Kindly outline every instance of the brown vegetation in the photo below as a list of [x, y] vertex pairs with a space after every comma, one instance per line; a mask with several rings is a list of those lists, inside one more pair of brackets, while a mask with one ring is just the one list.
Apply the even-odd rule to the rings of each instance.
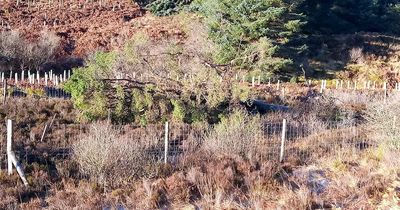
[[[41, 31], [46, 30], [54, 32], [61, 40], [61, 47], [58, 52], [59, 58], [70, 55], [79, 57], [83, 57], [97, 50], [109, 50], [123, 46], [126, 40], [129, 40], [135, 32], [140, 31], [146, 32], [150, 37], [159, 38], [171, 35], [177, 37], [182, 37], [183, 33], [170, 18], [155, 19], [150, 15], [145, 15], [145, 11], [141, 10], [135, 3], [124, 1], [120, 2], [106, 1], [102, 4], [97, 1], [92, 2], [84, 1], [65, 1], [63, 5], [59, 2], [38, 1], [33, 5], [28, 5], [25, 1], [17, 6], [15, 1], [11, 2], [5, 1], [0, 2], [0, 17], [2, 30], [13, 30], [18, 31], [27, 38], [32, 41], [38, 39]], [[63, 11], [69, 11], [65, 14]]]
[[[267, 157], [259, 160], [266, 148], [264, 144], [269, 139], [261, 139], [257, 133], [264, 128], [258, 124], [263, 122], [278, 122], [287, 114], [272, 113], [265, 118], [253, 117], [239, 111], [208, 132], [198, 135], [190, 134], [183, 138], [184, 153], [176, 161], [166, 165], [159, 162], [163, 158], [153, 159], [149, 157], [146, 148], [153, 149], [162, 148], [163, 131], [161, 127], [138, 128], [126, 127], [118, 129], [110, 127], [108, 123], [97, 123], [85, 134], [79, 136], [76, 131], [72, 140], [75, 146], [73, 159], [66, 156], [45, 156], [36, 146], [29, 149], [36, 158], [24, 162], [30, 188], [24, 188], [16, 175], [6, 176], [4, 172], [0, 173], [1, 197], [1, 208], [40, 208], [46, 206], [50, 209], [122, 207], [131, 209], [178, 208], [233, 209], [314, 209], [318, 208], [373, 209], [379, 206], [396, 205], [396, 191], [399, 163], [393, 160], [398, 150], [385, 144], [372, 145], [362, 148], [357, 146], [357, 138], [367, 134], [352, 137], [350, 128], [331, 130], [329, 126], [320, 123], [328, 116], [333, 116], [330, 112], [339, 113], [336, 106], [344, 109], [354, 102], [372, 103], [361, 95], [346, 95], [342, 97], [331, 95], [331, 99], [317, 99], [311, 104], [309, 100], [304, 103], [322, 108], [311, 111], [300, 105], [287, 116], [291, 126], [296, 126], [306, 118], [309, 123], [307, 128], [313, 135], [302, 134], [294, 142], [288, 141], [284, 164], [280, 164]], [[50, 111], [59, 113], [56, 123], [70, 122], [70, 113], [64, 112], [67, 108], [63, 101], [54, 101]], [[40, 122], [52, 116], [39, 114], [50, 108], [39, 100], [35, 106], [25, 105], [26, 111], [38, 109], [33, 122]], [[55, 141], [58, 130], [54, 129], [42, 146], [56, 148], [64, 145], [61, 141]], [[19, 116], [18, 121], [28, 122], [27, 115], [7, 109], [8, 116]], [[179, 130], [172, 130], [171, 139], [179, 138]], [[18, 106], [24, 104], [23, 99], [12, 103]], [[376, 115], [371, 109], [366, 109], [371, 117]], [[358, 96], [363, 100], [347, 100]], [[40, 145], [36, 139], [30, 145]], [[23, 160], [24, 154], [19, 152], [19, 158]], [[391, 110], [389, 102], [384, 109]], [[23, 145], [23, 142], [16, 141], [15, 145]], [[383, 134], [378, 128], [376, 134]]]

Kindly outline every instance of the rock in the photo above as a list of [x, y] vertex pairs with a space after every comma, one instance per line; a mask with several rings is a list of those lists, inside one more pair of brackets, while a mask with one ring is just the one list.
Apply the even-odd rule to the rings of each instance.
[[280, 105], [270, 104], [267, 103], [261, 100], [254, 100], [246, 102], [243, 103], [250, 112], [256, 112], [262, 114], [264, 114], [271, 111], [281, 111], [285, 112], [289, 110], [289, 107]]
[[311, 167], [307, 167], [309, 168], [304, 168], [296, 169], [293, 173], [293, 177], [303, 183], [305, 182], [309, 190], [314, 193], [319, 194], [323, 193], [326, 189], [329, 184], [329, 180], [327, 179], [324, 171], [320, 169], [318, 169]]

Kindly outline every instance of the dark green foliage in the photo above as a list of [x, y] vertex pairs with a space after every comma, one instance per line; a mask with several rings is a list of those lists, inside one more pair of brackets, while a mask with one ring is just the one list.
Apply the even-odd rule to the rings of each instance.
[[268, 1], [262, 0], [201, 0], [196, 2], [193, 7], [198, 9], [204, 16], [209, 29], [209, 35], [218, 47], [218, 51], [215, 55], [215, 62], [222, 64], [232, 64], [236, 66], [250, 70], [260, 70], [264, 72], [275, 72], [282, 69], [292, 61], [279, 57], [276, 54], [280, 46], [288, 41], [293, 34], [299, 31], [303, 23], [300, 15], [296, 15], [291, 11], [290, 4], [281, 0], [272, 0]]
[[142, 125], [160, 122], [169, 119], [190, 123], [210, 120], [209, 115], [218, 111], [232, 99], [228, 81], [225, 83], [221, 82], [220, 75], [216, 69], [205, 66], [200, 59], [195, 59], [187, 54], [182, 46], [168, 42], [160, 42], [149, 40], [145, 36], [138, 34], [121, 50], [107, 53], [103, 52], [96, 53], [87, 63], [85, 67], [75, 70], [71, 79], [66, 83], [65, 89], [72, 94], [72, 99], [76, 108], [81, 111], [81, 116], [86, 120], [94, 120], [105, 119], [110, 115], [112, 122], [120, 123], [133, 122]]
[[400, 4], [398, 0], [326, 0], [322, 1], [318, 0], [307, 0], [299, 7], [299, 11], [305, 14], [308, 19], [308, 24], [306, 28], [306, 32], [312, 34], [317, 32], [322, 33], [351, 33], [360, 31], [373, 32], [381, 32], [399, 34], [400, 32]]
[[105, 88], [104, 83], [101, 82], [101, 79], [106, 78], [111, 71], [111, 69], [115, 61], [116, 55], [115, 53], [106, 53], [98, 52], [90, 58], [88, 62], [86, 67], [79, 68], [74, 70], [74, 73], [64, 86], [65, 90], [70, 93], [73, 99], [74, 106], [80, 110], [82, 119], [91, 120], [107, 117], [107, 104], [105, 92], [104, 93]]
[[177, 12], [181, 9], [186, 5], [191, 4], [189, 3], [193, 0], [155, 0], [146, 6], [152, 13], [158, 16], [163, 16], [170, 15]]

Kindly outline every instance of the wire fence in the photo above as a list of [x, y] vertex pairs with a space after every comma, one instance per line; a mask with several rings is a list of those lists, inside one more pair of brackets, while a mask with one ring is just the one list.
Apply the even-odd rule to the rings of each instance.
[[[258, 89], [266, 89], [273, 92], [277, 91], [284, 97], [292, 89], [297, 90], [303, 88], [318, 90], [321, 94], [334, 91], [337, 92], [342, 92], [357, 91], [357, 92], [381, 94], [385, 97], [391, 93], [400, 93], [400, 83], [396, 81], [387, 82], [385, 81], [370, 81], [366, 80], [362, 81], [344, 80], [308, 80], [303, 83], [286, 83], [274, 77], [247, 75], [240, 75], [236, 74], [234, 81], [257, 90]], [[64, 72], [58, 75], [52, 72], [44, 72], [44, 77], [38, 72], [32, 74], [24, 71], [18, 73], [6, 72], [0, 72], [1, 78], [0, 84], [3, 86], [5, 83], [12, 88], [8, 92], [9, 97], [18, 97], [35, 96], [51, 98], [60, 98], [67, 99], [71, 98], [71, 95], [64, 91], [60, 85], [71, 77], [71, 70], [65, 70]], [[185, 75], [176, 80], [186, 80], [190, 82], [191, 75]], [[142, 78], [143, 74], [139, 77]], [[221, 82], [223, 81], [221, 77]]]
[[[256, 139], [253, 143], [263, 154], [263, 161], [279, 161], [282, 154], [284, 160], [295, 159], [304, 163], [311, 163], [321, 157], [340, 154], [345, 152], [349, 155], [357, 153], [367, 148], [376, 146], [376, 142], [371, 138], [370, 131], [363, 126], [352, 123], [327, 122], [323, 123], [302, 122], [288, 122], [285, 127], [281, 121], [269, 121], [264, 123], [260, 132], [254, 134]], [[117, 138], [124, 138], [136, 143], [140, 143], [148, 156], [159, 161], [165, 161], [165, 155], [169, 163], [177, 163], [182, 157], [190, 155], [202, 146], [203, 142], [207, 140], [207, 136], [213, 128], [195, 128], [187, 124], [171, 124], [167, 131], [164, 125], [150, 125], [146, 127], [139, 127], [132, 125], [114, 125], [121, 135]], [[44, 132], [46, 128], [37, 127], [27, 124], [18, 124], [18, 129], [13, 130], [13, 147], [18, 157], [28, 162], [35, 160], [44, 155], [51, 158], [64, 159], [71, 156], [73, 143], [86, 134], [92, 129], [91, 125], [77, 124], [59, 124], [53, 125]], [[6, 168], [6, 125], [0, 127], [0, 168]]]

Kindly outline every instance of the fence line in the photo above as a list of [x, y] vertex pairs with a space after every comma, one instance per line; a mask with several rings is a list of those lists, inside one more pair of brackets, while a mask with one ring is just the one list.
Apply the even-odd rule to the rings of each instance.
[[[263, 124], [261, 133], [257, 134], [257, 142], [253, 143], [262, 148], [264, 161], [285, 161], [292, 158], [295, 158], [309, 164], [320, 157], [330, 155], [337, 155], [342, 151], [354, 153], [354, 154], [367, 148], [376, 146], [376, 143], [369, 136], [369, 131], [362, 126], [351, 123], [342, 124], [337, 122], [329, 122], [314, 124], [287, 121], [285, 130], [283, 121], [268, 121]], [[151, 125], [145, 128], [139, 128], [132, 125], [115, 125], [114, 127], [120, 130], [121, 138], [129, 139], [133, 142], [138, 142], [145, 146], [147, 156], [164, 163], [166, 157], [169, 163], [176, 163], [184, 156], [189, 155], [200, 147], [205, 136], [212, 128], [200, 129], [196, 129], [186, 124], [172, 124], [168, 125], [168, 131], [166, 134], [164, 125]], [[71, 145], [83, 134], [87, 133], [91, 128], [89, 125], [77, 124], [60, 124], [52, 126], [48, 129], [42, 143], [49, 143], [53, 147], [41, 152], [46, 152], [49, 156], [54, 157], [65, 158], [71, 155]], [[34, 131], [27, 125], [25, 127], [15, 131], [14, 134], [17, 140], [15, 144], [16, 151], [15, 152], [18, 157], [25, 157], [26, 162], [33, 155], [39, 155], [34, 151], [28, 151], [25, 147], [34, 141], [39, 143], [45, 126]], [[6, 157], [5, 140], [5, 126], [0, 126], [0, 168], [5, 169], [4, 161]], [[166, 135], [168, 139], [166, 146]]]
[[[9, 71], [7, 75], [6, 72], [0, 72], [0, 83], [2, 84], [8, 79], [8, 84], [13, 85], [18, 87], [23, 86], [35, 86], [58, 87], [62, 83], [70, 79], [72, 72], [71, 70], [65, 70], [61, 73], [57, 74], [51, 70], [48, 72], [44, 72], [36, 71], [36, 73], [30, 70], [26, 71], [23, 70], [19, 72], [21, 73]], [[393, 82], [389, 85], [388, 81], [355, 80], [343, 80], [339, 79], [329, 80], [312, 80], [310, 79], [301, 84], [308, 86], [321, 86], [321, 91], [328, 89], [355, 90], [387, 90], [391, 89], [395, 91], [400, 91], [400, 82]], [[224, 81], [224, 79], [228, 79], [245, 84], [251, 87], [275, 86], [278, 91], [282, 88], [284, 83], [276, 77], [268, 77], [260, 75], [242, 75], [236, 74], [234, 78], [221, 78], [220, 81]], [[185, 74], [175, 78], [178, 80], [184, 80], [191, 81], [192, 75]], [[140, 78], [146, 77], [146, 75], [141, 75]]]
[[[61, 73], [57, 74], [52, 71], [42, 73], [39, 71], [33, 72], [29, 71], [13, 72], [0, 72], [0, 83], [2, 86], [5, 84], [12, 87], [7, 92], [9, 97], [25, 97], [29, 95], [33, 95], [50, 98], [60, 98], [67, 99], [71, 98], [71, 95], [65, 92], [59, 85], [71, 78], [72, 70], [65, 70]], [[357, 80], [344, 80], [337, 79], [333, 80], [308, 80], [303, 83], [307, 88], [317, 88], [321, 94], [329, 90], [346, 91], [368, 91], [381, 92], [385, 101], [389, 93], [394, 92], [400, 92], [400, 83], [396, 81], [390, 84], [386, 81], [375, 81], [365, 80], [361, 81]], [[259, 75], [240, 75], [236, 74], [234, 78], [220, 78], [221, 83], [225, 79], [229, 79], [238, 82], [251, 88], [259, 89], [260, 88], [268, 88], [272, 90], [281, 91], [281, 94], [285, 99], [286, 89], [292, 83], [284, 83], [279, 79], [272, 77], [267, 77]], [[189, 80], [193, 76], [185, 74], [184, 76], [177, 77], [177, 80]], [[3, 86], [3, 94], [6, 93]], [[141, 78], [147, 75], [141, 75]]]

